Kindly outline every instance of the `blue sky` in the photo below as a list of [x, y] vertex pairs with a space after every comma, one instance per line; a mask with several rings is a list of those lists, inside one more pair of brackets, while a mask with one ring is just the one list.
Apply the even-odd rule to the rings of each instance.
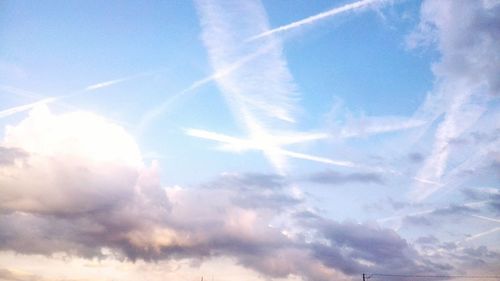
[[136, 280], [138, 275], [149, 280], [198, 280], [203, 276], [217, 280], [356, 280], [363, 273], [457, 275], [497, 275], [500, 258], [499, 121], [500, 57], [499, 41], [500, 3], [494, 0], [468, 1], [392, 0], [328, 1], [196, 1], [66, 1], [4, 1], [0, 5], [0, 280]]

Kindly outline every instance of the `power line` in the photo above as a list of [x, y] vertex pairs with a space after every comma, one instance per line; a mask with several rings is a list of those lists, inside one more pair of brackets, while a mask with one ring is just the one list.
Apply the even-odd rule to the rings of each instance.
[[478, 275], [418, 275], [392, 274], [388, 274], [374, 273], [372, 274], [363, 274], [364, 279], [367, 279], [375, 277], [403, 277], [424, 278], [456, 278], [475, 279], [500, 279], [500, 275], [486, 275], [482, 276]]

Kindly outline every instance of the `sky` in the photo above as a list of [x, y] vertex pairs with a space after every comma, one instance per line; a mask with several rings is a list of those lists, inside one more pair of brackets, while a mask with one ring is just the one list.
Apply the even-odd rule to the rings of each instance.
[[278, 1], [258, 0], [236, 1], [210, 0], [176, 1], [0, 1], [0, 281], [195, 280], [293, 281], [360, 280], [363, 273], [375, 280], [415, 280], [403, 275], [457, 276], [452, 280], [469, 280], [463, 276], [500, 276], [500, 0], [358, 0]]

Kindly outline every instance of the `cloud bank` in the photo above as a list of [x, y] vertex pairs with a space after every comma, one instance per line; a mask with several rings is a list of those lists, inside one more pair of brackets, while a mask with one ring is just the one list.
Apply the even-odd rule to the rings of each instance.
[[397, 267], [402, 272], [442, 271], [437, 267], [427, 264], [410, 243], [393, 231], [371, 223], [338, 222], [322, 217], [319, 213], [310, 211], [304, 196], [294, 191], [284, 177], [270, 174], [224, 174], [210, 182], [194, 187], [161, 187], [156, 165], [148, 167], [142, 163], [140, 152], [132, 138], [121, 128], [98, 116], [83, 112], [53, 114], [45, 106], [33, 110], [27, 118], [17, 125], [8, 127], [1, 148], [0, 182], [2, 187], [0, 202], [0, 249], [26, 254], [45, 254], [65, 253], [88, 258], [103, 257], [110, 251], [122, 259], [135, 260], [189, 259], [201, 261], [214, 257], [232, 257], [241, 265], [268, 277], [298, 276], [308, 280], [322, 280]]

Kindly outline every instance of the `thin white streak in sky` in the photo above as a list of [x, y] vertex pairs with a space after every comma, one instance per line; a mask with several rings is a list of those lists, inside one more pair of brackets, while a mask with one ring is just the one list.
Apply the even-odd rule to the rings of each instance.
[[345, 127], [341, 128], [340, 131], [336, 137], [344, 139], [351, 138], [361, 137], [392, 132], [406, 130], [411, 129], [425, 125], [426, 122], [424, 121], [414, 119], [404, 120], [397, 120], [383, 119], [379, 120], [368, 118], [365, 120], [361, 120], [357, 123], [349, 124]]
[[314, 161], [317, 162], [334, 165], [336, 166], [347, 167], [352, 168], [357, 166], [353, 163], [348, 161], [344, 161], [334, 160], [327, 158], [310, 155], [294, 152], [286, 150], [279, 150], [278, 152], [290, 157], [295, 158]]
[[[487, 235], [494, 233], [500, 230], [500, 227], [496, 227], [486, 231], [473, 235], [465, 239], [465, 241], [468, 241], [476, 239], [481, 237]], [[487, 217], [479, 215], [470, 215], [473, 217], [479, 218], [484, 220], [493, 222], [500, 223], [500, 220], [498, 219]]]
[[283, 145], [295, 143], [304, 142], [321, 139], [325, 136], [321, 134], [311, 134], [309, 135], [302, 133], [298, 135], [296, 140], [291, 141], [293, 138], [293, 134], [286, 137], [279, 136], [268, 136], [267, 134], [263, 135], [264, 139], [242, 139], [204, 130], [196, 129], [185, 129], [185, 134], [195, 137], [216, 141], [222, 143], [221, 148], [224, 149], [234, 151], [259, 150], [269, 154], [278, 156], [281, 155], [299, 159], [312, 161], [349, 168], [356, 167], [358, 166], [352, 162], [336, 160], [312, 155], [289, 151], [281, 148]]
[[430, 179], [425, 179], [417, 177], [412, 177], [412, 179], [421, 183], [428, 184], [440, 187], [444, 186], [445, 184], [435, 181], [429, 180]]
[[75, 93], [80, 93], [97, 90], [98, 89], [105, 88], [113, 85], [132, 80], [142, 77], [145, 77], [154, 75], [159, 72], [164, 70], [155, 70], [157, 71], [152, 71], [139, 73], [134, 75], [126, 76], [124, 77], [111, 80], [97, 83], [86, 87], [82, 90]]
[[485, 220], [494, 222], [499, 223], [500, 223], [500, 219], [491, 218], [479, 215], [471, 215], [471, 216]]
[[124, 81], [128, 80], [130, 79], [123, 78], [121, 79], [117, 79], [103, 82], [92, 85], [89, 86], [84, 89], [84, 91], [90, 91], [98, 89], [107, 87]]
[[21, 112], [29, 110], [37, 106], [50, 103], [55, 101], [59, 98], [57, 97], [49, 97], [51, 98], [46, 98], [36, 102], [19, 106], [14, 107], [0, 111], [0, 118], [3, 118]]
[[273, 45], [269, 45], [260, 49], [253, 53], [239, 59], [225, 68], [216, 71], [210, 75], [196, 81], [184, 89], [170, 96], [166, 99], [159, 105], [154, 108], [147, 111], [142, 117], [138, 127], [139, 132], [143, 132], [152, 122], [166, 112], [171, 105], [178, 99], [183, 96], [198, 89], [203, 86], [218, 79], [220, 79], [230, 74], [252, 60], [261, 55], [271, 50], [272, 46]]
[[[294, 122], [293, 112], [296, 107], [297, 95], [295, 85], [283, 54], [280, 42], [274, 38], [251, 43], [245, 42], [246, 38], [269, 30], [267, 16], [261, 2], [256, 0], [252, 1], [245, 1], [245, 5], [239, 5], [229, 1], [198, 0], [197, 7], [203, 32], [202, 37], [213, 69], [217, 72], [225, 68], [233, 62], [250, 55], [263, 48], [270, 48], [267, 52], [253, 59], [242, 67], [216, 80], [219, 88], [230, 108], [236, 120], [246, 132], [248, 138], [241, 140], [251, 149], [260, 150], [280, 175], [286, 172], [287, 157], [283, 152], [283, 144], [270, 132], [283, 131], [289, 131], [288, 125]], [[226, 147], [238, 149], [238, 145], [230, 144]]]
[[356, 2], [352, 3], [339, 7], [308, 17], [304, 19], [293, 22], [289, 24], [278, 27], [261, 33], [257, 35], [251, 37], [247, 39], [247, 42], [253, 41], [257, 39], [263, 38], [274, 34], [297, 28], [301, 26], [311, 24], [319, 20], [323, 19], [346, 12], [359, 9], [370, 5], [375, 3], [384, 2], [388, 0], [363, 0]]
[[[14, 107], [0, 111], [0, 119], [18, 113], [30, 110], [36, 106], [49, 103], [56, 102], [60, 102], [61, 99], [75, 96], [84, 93], [108, 87], [117, 84], [141, 77], [150, 76], [158, 72], [157, 70], [153, 72], [145, 72], [112, 80], [102, 82], [90, 85], [81, 90], [75, 91], [71, 93], [54, 97], [45, 98], [36, 102], [31, 103]], [[42, 97], [42, 95], [32, 92], [17, 88], [4, 85], [0, 85], [0, 90], [14, 94], [19, 96], [30, 97]]]
[[[172, 104], [180, 97], [203, 86], [208, 83], [223, 77], [238, 69], [245, 64], [245, 63], [270, 50], [272, 46], [256, 52], [235, 62], [225, 70], [216, 72], [202, 79], [195, 81], [189, 86], [166, 99], [158, 106], [145, 113], [141, 120], [139, 127], [139, 131], [143, 131], [149, 124], [165, 112], [171, 104]], [[356, 9], [378, 2], [384, 2], [389, 0], [365, 0], [345, 5], [296, 22], [264, 32], [246, 40], [249, 41], [268, 36], [274, 33], [292, 29], [304, 24], [312, 23], [323, 18], [332, 16], [344, 12]], [[290, 122], [294, 121], [286, 116], [283, 116], [283, 119]]]
[[495, 228], [479, 233], [471, 236], [465, 239], [465, 241], [467, 241], [474, 240], [483, 236], [488, 235], [494, 233], [498, 231], [500, 231], [500, 227], [495, 227]]

